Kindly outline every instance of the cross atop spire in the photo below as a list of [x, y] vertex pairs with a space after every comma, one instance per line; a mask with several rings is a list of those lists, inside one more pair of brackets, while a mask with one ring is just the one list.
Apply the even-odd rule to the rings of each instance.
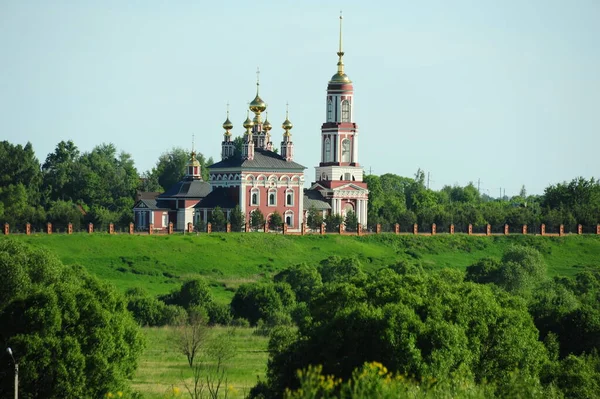
[[257, 88], [257, 96], [259, 92], [259, 86], [260, 82], [259, 84], [260, 71], [258, 65], [257, 68], [257, 72], [256, 70], [257, 80], [257, 84], [256, 82]]
[[340, 11], [339, 22], [340, 26], [339, 37], [339, 49], [337, 53], [338, 57], [339, 57], [338, 64], [338, 74], [342, 75], [344, 73], [343, 69], [344, 65], [343, 63], [343, 59], [342, 59], [344, 54], [342, 46], [342, 25], [343, 17], [341, 9]]
[[195, 134], [192, 134], [192, 157], [196, 156], [195, 155], [194, 144], [195, 146]]

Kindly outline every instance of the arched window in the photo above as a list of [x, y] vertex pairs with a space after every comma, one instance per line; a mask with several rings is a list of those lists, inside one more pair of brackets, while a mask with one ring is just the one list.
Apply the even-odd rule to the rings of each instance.
[[256, 189], [252, 189], [251, 196], [251, 205], [258, 206], [259, 204], [259, 193], [258, 189], [254, 188]]
[[286, 211], [284, 215], [285, 221], [285, 222], [289, 227], [293, 227], [293, 220], [294, 216], [292, 211]]
[[327, 122], [332, 122], [333, 120], [333, 104], [331, 100], [328, 100], [327, 109]]
[[270, 189], [269, 192], [268, 201], [268, 205], [271, 206], [275, 206], [277, 205], [276, 190], [274, 189]]
[[293, 190], [289, 189], [290, 190], [286, 190], [286, 206], [293, 206]]
[[350, 180], [351, 176], [351, 174], [349, 173], [345, 173], [344, 176], [344, 180]]
[[325, 157], [324, 161], [327, 162], [331, 162], [331, 142], [329, 138], [326, 138], [325, 141]]
[[347, 100], [343, 100], [341, 104], [342, 110], [341, 121], [344, 122], [350, 122], [350, 102]]
[[342, 142], [342, 162], [350, 162], [351, 157], [350, 146], [351, 148], [350, 140], [345, 138]]
[[321, 176], [321, 180], [327, 180], [327, 176], [324, 171]]

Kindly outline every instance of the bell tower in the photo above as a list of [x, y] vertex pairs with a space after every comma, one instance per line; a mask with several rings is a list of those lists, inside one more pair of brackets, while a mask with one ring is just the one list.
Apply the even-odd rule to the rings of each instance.
[[339, 41], [337, 71], [330, 79], [327, 86], [325, 122], [321, 125], [321, 161], [315, 169], [315, 181], [310, 190], [317, 191], [331, 206], [331, 213], [344, 216], [353, 211], [362, 227], [367, 225], [368, 201], [368, 186], [363, 180], [363, 171], [358, 161], [358, 129], [354, 119], [354, 92], [352, 82], [344, 70], [342, 38], [342, 18], [340, 14], [339, 25]]
[[363, 173], [358, 161], [358, 129], [353, 117], [353, 106], [354, 94], [352, 82], [345, 72], [343, 60], [344, 53], [342, 45], [342, 18], [340, 14], [340, 26], [337, 71], [328, 82], [326, 100], [326, 119], [321, 128], [321, 161], [316, 170], [316, 181], [340, 180], [345, 181], [355, 181], [362, 182]]

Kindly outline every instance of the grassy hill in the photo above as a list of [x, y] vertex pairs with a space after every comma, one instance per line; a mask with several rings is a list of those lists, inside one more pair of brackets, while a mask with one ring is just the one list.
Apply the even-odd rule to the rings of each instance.
[[180, 235], [162, 236], [89, 234], [82, 233], [71, 235], [51, 235], [11, 236], [35, 246], [44, 247], [55, 253], [66, 264], [82, 264], [92, 273], [124, 290], [131, 287], [142, 287], [154, 294], [167, 293], [188, 278], [201, 275], [211, 282], [216, 299], [222, 302], [229, 301], [236, 287], [245, 282], [260, 280], [288, 266], [302, 262], [315, 263], [330, 256], [356, 256], [367, 270], [374, 270], [404, 259], [416, 259], [431, 267], [447, 267], [463, 269], [482, 257], [499, 257], [507, 247], [514, 244], [533, 246], [542, 253], [547, 262], [549, 275], [572, 275], [584, 268], [600, 268], [600, 236], [591, 235], [558, 237], [524, 236], [519, 235], [486, 237], [482, 236], [453, 235], [421, 236], [384, 234], [359, 237], [334, 235], [287, 236], [261, 233], [243, 234]]

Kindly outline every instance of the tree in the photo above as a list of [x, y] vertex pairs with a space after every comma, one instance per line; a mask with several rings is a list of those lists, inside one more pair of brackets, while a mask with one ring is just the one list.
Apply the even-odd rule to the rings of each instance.
[[245, 284], [240, 286], [236, 292], [231, 302], [231, 307], [234, 317], [246, 318], [253, 326], [261, 319], [266, 320], [271, 316], [278, 312], [284, 310], [284, 304], [281, 297], [278, 292], [275, 285], [270, 283], [266, 284]]
[[45, 162], [42, 167], [44, 193], [48, 200], [53, 201], [61, 200], [66, 201], [72, 201], [77, 199], [73, 184], [75, 168], [80, 156], [80, 152], [72, 140], [59, 142], [56, 147], [54, 152], [48, 155]]
[[328, 232], [335, 232], [339, 230], [340, 225], [343, 221], [342, 215], [338, 214], [333, 214], [329, 213], [325, 218], [324, 221]]
[[256, 231], [257, 231], [262, 228], [265, 222], [265, 218], [263, 214], [260, 210], [261, 209], [255, 209], [251, 214], [250, 220], [250, 224], [252, 228]]
[[[0, 292], [0, 340], [19, 354], [20, 374], [20, 389], [23, 397], [58, 398], [102, 397], [107, 391], [125, 390], [127, 379], [133, 375], [143, 346], [143, 337], [127, 309], [123, 296], [112, 287], [91, 276], [81, 267], [65, 267], [56, 257], [42, 249], [34, 249], [14, 240], [2, 240], [0, 244], [0, 277], [3, 282]], [[2, 362], [0, 366], [0, 397], [12, 396], [12, 370], [8, 369], [8, 363]]]
[[80, 229], [83, 216], [80, 209], [73, 202], [69, 201], [58, 200], [50, 203], [50, 208], [47, 213], [48, 221], [52, 223], [55, 228], [66, 229], [67, 223], [71, 223], [75, 231]]
[[345, 229], [347, 231], [356, 231], [358, 223], [358, 219], [356, 214], [353, 210], [349, 210], [346, 214], [344, 221]]
[[221, 208], [217, 206], [212, 210], [211, 215], [209, 220], [212, 226], [213, 231], [219, 232], [220, 231], [224, 231], [226, 226], [227, 220], [224, 213]]
[[178, 350], [186, 356], [190, 368], [193, 368], [196, 358], [200, 351], [201, 347], [205, 342], [208, 333], [208, 329], [206, 317], [204, 313], [193, 308], [189, 313], [189, 318], [186, 324], [177, 327], [174, 331], [174, 339]]
[[231, 230], [235, 232], [240, 232], [245, 223], [245, 219], [244, 215], [239, 206], [240, 205], [236, 205], [234, 209], [230, 211], [229, 221], [231, 225]]
[[281, 214], [277, 211], [275, 211], [270, 215], [269, 220], [269, 228], [272, 230], [280, 230], [283, 223], [283, 220]]
[[309, 209], [307, 216], [307, 223], [309, 228], [313, 230], [315, 230], [319, 228], [323, 222], [323, 217], [321, 212], [316, 210], [314, 206]]

